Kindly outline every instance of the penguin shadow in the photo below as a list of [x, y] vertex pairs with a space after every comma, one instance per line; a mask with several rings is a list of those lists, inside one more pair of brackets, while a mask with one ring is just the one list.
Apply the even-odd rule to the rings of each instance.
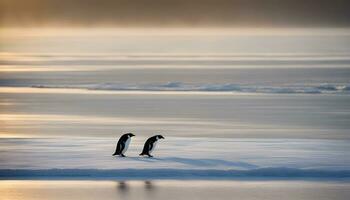
[[192, 166], [209, 167], [221, 166], [230, 167], [237, 167], [247, 169], [254, 169], [259, 168], [259, 166], [245, 162], [234, 161], [230, 161], [219, 159], [208, 159], [202, 158], [204, 159], [198, 158], [200, 159], [193, 158], [173, 157], [165, 157], [161, 158], [153, 157], [127, 157], [127, 159], [132, 160], [151, 163], [159, 162], [163, 161], [167, 162], [178, 163]]
[[254, 169], [259, 167], [259, 166], [252, 164], [244, 162], [230, 161], [219, 159], [196, 159], [190, 158], [172, 157], [168, 157], [161, 159], [161, 160], [179, 163], [193, 166], [212, 167], [219, 166], [232, 167], [236, 167], [248, 169]]
[[159, 159], [152, 157], [143, 157], [140, 156], [136, 157], [119, 157], [125, 160], [141, 161], [144, 162], [156, 162], [158, 159], [159, 161]]

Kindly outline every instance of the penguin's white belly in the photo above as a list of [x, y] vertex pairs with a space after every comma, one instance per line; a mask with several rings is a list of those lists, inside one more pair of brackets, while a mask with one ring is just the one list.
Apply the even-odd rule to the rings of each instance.
[[157, 144], [157, 140], [156, 142], [154, 142], [152, 147], [149, 151], [151, 154], [152, 152], [155, 148]]
[[123, 150], [122, 151], [123, 155], [127, 150], [131, 140], [131, 138], [128, 138], [126, 142], [125, 141], [125, 146]]

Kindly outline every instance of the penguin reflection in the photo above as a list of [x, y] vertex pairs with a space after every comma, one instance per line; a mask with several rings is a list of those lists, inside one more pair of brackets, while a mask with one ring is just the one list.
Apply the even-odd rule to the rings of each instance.
[[156, 189], [157, 189], [153, 182], [149, 181], [144, 181], [144, 192], [146, 199], [157, 199], [155, 198], [156, 194]]
[[153, 191], [155, 188], [152, 182], [150, 181], [144, 181], [145, 190], [148, 191]]
[[121, 195], [127, 195], [128, 191], [129, 191], [129, 187], [127, 183], [124, 181], [119, 181], [117, 184], [117, 189]]

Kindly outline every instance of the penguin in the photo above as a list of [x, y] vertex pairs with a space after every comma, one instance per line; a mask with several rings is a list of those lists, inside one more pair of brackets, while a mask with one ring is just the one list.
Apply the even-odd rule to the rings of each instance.
[[157, 135], [153, 136], [147, 139], [144, 145], [144, 146], [143, 150], [141, 154], [138, 155], [142, 156], [147, 155], [148, 157], [152, 157], [154, 156], [150, 155], [155, 148], [156, 144], [159, 139], [163, 139], [165, 138], [161, 135]]
[[131, 140], [131, 137], [135, 136], [135, 135], [131, 133], [127, 133], [127, 134], [122, 135], [119, 140], [116, 147], [115, 154], [114, 152], [113, 156], [117, 155], [121, 155], [119, 156], [125, 157], [124, 153], [125, 153], [128, 148], [129, 144]]

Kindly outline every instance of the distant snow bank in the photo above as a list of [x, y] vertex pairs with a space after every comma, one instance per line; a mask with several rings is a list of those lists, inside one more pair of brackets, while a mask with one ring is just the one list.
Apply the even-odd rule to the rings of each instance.
[[326, 83], [305, 85], [275, 86], [253, 85], [244, 85], [231, 83], [219, 84], [188, 84], [180, 82], [169, 82], [162, 84], [140, 84], [136, 85], [119, 83], [101, 83], [97, 84], [75, 85], [30, 85], [30, 87], [37, 88], [54, 88], [77, 89], [97, 90], [118, 91], [169, 91], [206, 92], [230, 92], [253, 93], [287, 94], [350, 94], [350, 84], [332, 84]]
[[333, 84], [327, 83], [304, 85], [287, 85], [279, 86], [257, 85], [245, 85], [232, 83], [214, 84], [210, 83], [206, 84], [191, 84], [179, 82], [167, 82], [169, 83], [149, 84], [137, 84], [111, 83], [82, 84], [64, 85], [43, 84], [37, 85], [25, 85], [27, 84], [10, 85], [2, 84], [1, 87], [24, 87], [39, 88], [62, 89], [82, 89], [91, 90], [114, 91], [153, 91], [160, 92], [164, 91], [183, 92], [227, 92], [250, 93], [275, 94], [350, 94], [350, 84], [345, 83], [343, 84]]

